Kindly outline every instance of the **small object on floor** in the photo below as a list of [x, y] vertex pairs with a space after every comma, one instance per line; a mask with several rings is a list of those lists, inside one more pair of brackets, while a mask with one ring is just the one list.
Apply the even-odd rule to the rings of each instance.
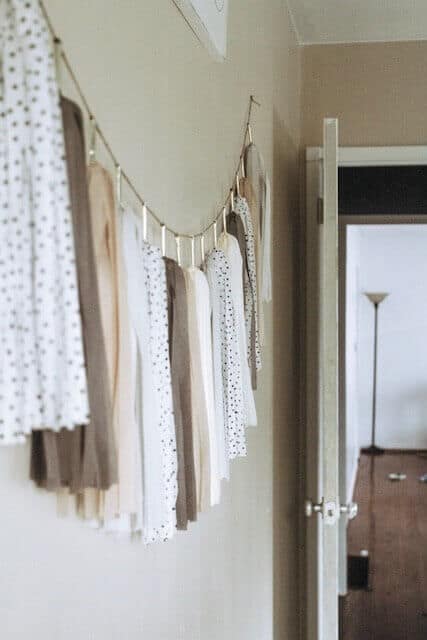
[[419, 481], [423, 483], [427, 483], [427, 473], [423, 474], [423, 475], [419, 477]]
[[405, 480], [407, 477], [408, 476], [404, 473], [400, 472], [396, 472], [394, 473], [389, 473], [388, 476], [389, 480], [394, 482], [399, 481]]
[[350, 589], [368, 589], [369, 585], [369, 551], [365, 549], [361, 550], [359, 555], [348, 555], [348, 585]]

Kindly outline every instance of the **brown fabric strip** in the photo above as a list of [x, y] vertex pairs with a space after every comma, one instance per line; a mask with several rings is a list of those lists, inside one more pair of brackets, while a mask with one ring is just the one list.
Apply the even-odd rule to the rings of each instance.
[[62, 97], [61, 102], [72, 213], [81, 314], [91, 416], [89, 424], [70, 431], [63, 430], [57, 433], [47, 430], [33, 436], [33, 445], [31, 472], [37, 475], [37, 469], [43, 471], [43, 463], [39, 466], [34, 459], [40, 449], [39, 439], [42, 438], [44, 453], [46, 479], [32, 478], [40, 485], [52, 490], [67, 486], [75, 493], [89, 487], [107, 489], [117, 481], [117, 464], [112, 422], [111, 402], [107, 363], [103, 336], [88, 195], [83, 120], [80, 108], [72, 101]]
[[196, 485], [194, 461], [192, 415], [191, 398], [191, 380], [188, 323], [187, 293], [184, 273], [179, 265], [173, 260], [165, 258], [168, 300], [169, 338], [169, 345], [172, 379], [172, 388], [175, 419], [178, 466], [178, 495], [176, 508], [177, 522], [177, 528], [184, 531], [187, 527], [187, 522], [197, 520], [197, 506]]

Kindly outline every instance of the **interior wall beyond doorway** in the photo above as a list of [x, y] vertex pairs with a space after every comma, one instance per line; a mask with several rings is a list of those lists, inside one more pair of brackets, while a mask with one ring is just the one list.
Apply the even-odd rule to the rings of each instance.
[[322, 118], [327, 117], [337, 117], [339, 121], [340, 146], [361, 146], [420, 145], [427, 143], [427, 119], [424, 114], [427, 101], [427, 83], [419, 80], [425, 76], [425, 61], [427, 57], [427, 42], [391, 43], [340, 44], [303, 47], [303, 117], [302, 128], [304, 144], [308, 146], [320, 145], [322, 140]]
[[371, 431], [372, 383], [372, 359], [374, 320], [373, 306], [363, 293], [367, 291], [382, 291], [391, 293], [379, 307], [377, 415], [377, 445], [389, 449], [427, 449], [427, 332], [427, 225], [366, 225], [359, 228], [360, 278], [357, 326], [358, 362], [357, 360], [359, 442], [362, 447], [370, 444]]

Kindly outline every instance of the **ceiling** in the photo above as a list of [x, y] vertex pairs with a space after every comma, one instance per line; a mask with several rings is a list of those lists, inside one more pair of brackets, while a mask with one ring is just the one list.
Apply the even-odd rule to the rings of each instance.
[[427, 40], [427, 0], [288, 0], [295, 27], [301, 44], [323, 44], [336, 43], [406, 41], [413, 40]]

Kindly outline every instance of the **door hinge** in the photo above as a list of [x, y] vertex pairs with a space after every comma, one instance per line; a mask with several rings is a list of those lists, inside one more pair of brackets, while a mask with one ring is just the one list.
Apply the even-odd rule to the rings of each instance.
[[319, 225], [323, 224], [324, 222], [324, 201], [322, 197], [318, 197], [317, 202], [317, 221]]

